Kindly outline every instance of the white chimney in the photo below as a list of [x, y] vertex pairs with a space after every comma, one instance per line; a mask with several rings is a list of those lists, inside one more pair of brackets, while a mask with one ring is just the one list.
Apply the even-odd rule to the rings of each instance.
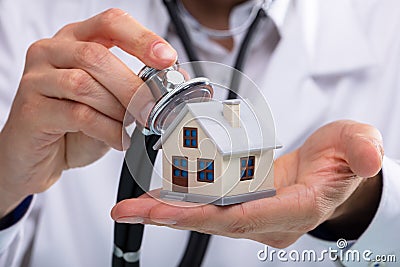
[[223, 115], [224, 117], [229, 123], [233, 128], [240, 128], [240, 100], [236, 99], [231, 99], [233, 100], [225, 100], [223, 103]]

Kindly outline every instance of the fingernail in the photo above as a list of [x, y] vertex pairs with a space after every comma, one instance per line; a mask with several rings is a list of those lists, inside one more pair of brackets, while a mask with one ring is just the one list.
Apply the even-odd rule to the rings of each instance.
[[136, 224], [143, 223], [144, 219], [140, 217], [123, 217], [116, 220], [117, 223], [121, 223]]
[[165, 219], [152, 219], [152, 221], [159, 224], [168, 225], [175, 225], [177, 222], [173, 220]]
[[175, 50], [173, 49], [168, 45], [162, 42], [159, 42], [154, 45], [152, 50], [155, 57], [156, 57], [159, 59], [167, 61], [172, 61], [176, 60], [177, 56], [177, 54]]

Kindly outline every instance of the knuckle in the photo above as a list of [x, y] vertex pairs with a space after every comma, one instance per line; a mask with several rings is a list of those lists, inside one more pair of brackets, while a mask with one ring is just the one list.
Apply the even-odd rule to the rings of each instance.
[[99, 44], [95, 43], [84, 43], [77, 48], [75, 52], [75, 56], [77, 61], [84, 67], [90, 68], [94, 68], [103, 65], [107, 60], [109, 55], [109, 51], [103, 46]]
[[43, 55], [43, 54], [45, 50], [46, 44], [48, 40], [46, 39], [42, 39], [31, 44], [28, 49], [27, 52], [27, 57], [28, 59], [32, 57], [35, 58], [36, 58], [39, 56]]
[[99, 18], [100, 20], [100, 24], [104, 27], [109, 28], [113, 26], [116, 20], [117, 20], [121, 17], [126, 15], [127, 13], [124, 11], [120, 9], [116, 8], [110, 8], [102, 13]]
[[26, 71], [22, 76], [20, 82], [17, 95], [28, 100], [38, 94], [37, 92], [40, 86], [40, 79], [42, 79], [44, 74], [32, 71]]
[[23, 91], [26, 89], [31, 88], [31, 85], [34, 84], [34, 83], [37, 78], [37, 74], [33, 72], [29, 71], [27, 72], [25, 72], [21, 78], [20, 84], [19, 91]]
[[73, 119], [81, 123], [83, 123], [86, 125], [88, 124], [92, 124], [95, 118], [95, 112], [89, 107], [85, 105], [74, 105], [72, 108]]
[[60, 37], [67, 33], [72, 32], [78, 23], [76, 21], [75, 23], [71, 23], [64, 26], [56, 33], [55, 37]]
[[80, 97], [85, 97], [91, 94], [91, 78], [85, 71], [77, 69], [78, 70], [72, 70], [65, 73], [61, 80], [62, 86], [65, 82], [66, 83], [68, 88], [75, 96]]

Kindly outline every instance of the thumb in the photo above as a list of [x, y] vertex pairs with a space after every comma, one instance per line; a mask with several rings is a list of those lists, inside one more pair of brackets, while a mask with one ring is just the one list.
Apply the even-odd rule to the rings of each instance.
[[351, 121], [343, 121], [344, 125], [341, 134], [342, 143], [344, 147], [344, 157], [353, 172], [360, 177], [371, 177], [376, 175], [380, 170], [382, 166], [383, 156], [384, 154], [382, 137], [379, 131], [375, 127], [365, 124], [356, 123]]

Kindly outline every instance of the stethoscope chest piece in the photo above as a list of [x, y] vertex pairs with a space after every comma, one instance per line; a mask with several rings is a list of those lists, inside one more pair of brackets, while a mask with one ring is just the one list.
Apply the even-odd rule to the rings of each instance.
[[176, 65], [163, 70], [159, 70], [146, 66], [139, 72], [139, 77], [145, 82], [146, 90], [150, 91], [152, 96], [154, 99], [154, 104], [150, 110], [147, 117], [146, 124], [142, 128], [143, 135], [150, 135], [154, 134], [158, 135], [162, 135], [166, 129], [183, 109], [186, 103], [203, 102], [211, 100], [213, 96], [213, 89], [209, 79], [203, 77], [189, 78], [187, 73]]

